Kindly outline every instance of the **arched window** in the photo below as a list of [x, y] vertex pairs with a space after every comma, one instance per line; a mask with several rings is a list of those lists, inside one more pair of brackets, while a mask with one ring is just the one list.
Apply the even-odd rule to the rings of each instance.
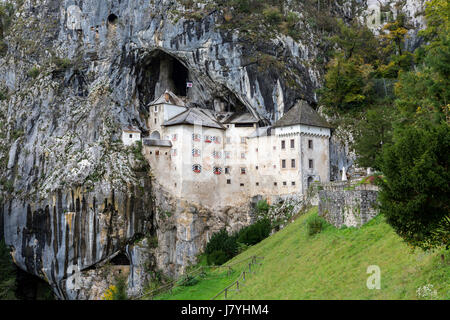
[[213, 169], [213, 173], [217, 175], [220, 175], [222, 172], [222, 168], [218, 167], [214, 167]]
[[307, 182], [307, 187], [309, 188], [313, 181], [313, 177], [309, 176], [311, 177], [308, 177]]
[[200, 173], [201, 171], [201, 165], [197, 164], [194, 164], [192, 167], [192, 168], [195, 173]]
[[157, 131], [155, 131], [151, 133], [150, 138], [151, 139], [161, 140], [160, 139], [160, 133]]

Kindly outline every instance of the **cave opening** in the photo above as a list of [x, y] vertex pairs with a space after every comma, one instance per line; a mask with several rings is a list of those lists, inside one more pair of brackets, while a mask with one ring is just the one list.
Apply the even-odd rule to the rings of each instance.
[[113, 14], [110, 14], [107, 19], [108, 23], [114, 25], [116, 24], [118, 19], [117, 15]]
[[163, 94], [168, 89], [178, 96], [183, 97], [187, 96], [187, 90], [186, 85], [189, 79], [189, 71], [186, 67], [180, 60], [161, 50], [154, 50], [142, 59], [142, 61], [136, 65], [136, 73], [137, 75], [136, 84], [139, 100], [141, 104], [146, 105]]
[[120, 252], [120, 253], [113, 257], [110, 261], [111, 265], [122, 266], [129, 266], [130, 264], [130, 262], [128, 258], [124, 252]]

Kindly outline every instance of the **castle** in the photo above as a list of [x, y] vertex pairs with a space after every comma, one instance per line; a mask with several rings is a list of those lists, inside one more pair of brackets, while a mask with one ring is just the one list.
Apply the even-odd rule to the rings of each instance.
[[[329, 151], [329, 141], [331, 134], [331, 127], [323, 118], [304, 101], [299, 102], [271, 126], [260, 126], [258, 120], [249, 112], [220, 112], [212, 110], [187, 106], [186, 102], [169, 91], [165, 91], [160, 97], [150, 103], [147, 124], [150, 133], [148, 137], [142, 139], [144, 155], [151, 167], [154, 178], [166, 190], [178, 198], [197, 202], [211, 207], [220, 206], [239, 206], [249, 202], [252, 197], [262, 197], [270, 202], [277, 197], [292, 194], [304, 194], [308, 187], [313, 181], [328, 182], [330, 178]], [[129, 144], [141, 139], [139, 130], [135, 128], [123, 128], [123, 142]]]

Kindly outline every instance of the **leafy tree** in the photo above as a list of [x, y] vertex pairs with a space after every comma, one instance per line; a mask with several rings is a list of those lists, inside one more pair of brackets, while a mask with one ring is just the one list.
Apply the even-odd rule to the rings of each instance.
[[341, 53], [329, 62], [328, 66], [328, 70], [325, 76], [325, 83], [323, 88], [319, 90], [321, 97], [321, 104], [325, 105], [330, 113], [348, 112], [352, 111], [359, 110], [371, 101], [373, 90], [372, 82], [370, 80], [374, 68], [370, 65], [362, 63], [362, 59], [354, 57], [346, 61]]
[[355, 56], [362, 58], [364, 63], [372, 63], [377, 59], [378, 55], [379, 43], [373, 34], [367, 26], [358, 24], [355, 20], [349, 27], [341, 19], [337, 19], [337, 31], [335, 35], [329, 39], [338, 46], [343, 55], [345, 60], [351, 59]]
[[381, 212], [386, 216], [387, 221], [404, 240], [411, 245], [425, 249], [447, 244], [449, 229], [444, 232], [447, 236], [435, 237], [435, 231], [449, 224], [444, 224], [445, 219], [449, 216], [449, 209], [450, 189], [449, 185], [450, 177], [448, 169], [450, 154], [450, 126], [444, 122], [438, 125], [430, 125], [425, 127], [407, 126], [395, 132], [393, 144], [383, 149], [383, 161], [381, 166], [385, 179], [381, 184], [382, 188], [379, 194], [379, 200], [381, 204]]

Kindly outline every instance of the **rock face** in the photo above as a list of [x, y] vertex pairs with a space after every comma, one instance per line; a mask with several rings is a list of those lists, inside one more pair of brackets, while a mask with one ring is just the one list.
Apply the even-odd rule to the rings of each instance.
[[[103, 274], [109, 259], [119, 251], [129, 258], [129, 293], [138, 294], [146, 282], [159, 270], [170, 276], [176, 275], [192, 262], [212, 233], [222, 227], [235, 230], [251, 221], [250, 207], [234, 208], [204, 208], [199, 204], [181, 203], [152, 182], [148, 169], [140, 158], [138, 148], [123, 146], [120, 141], [121, 126], [134, 125], [146, 132], [146, 105], [168, 87], [206, 109], [219, 105], [230, 110], [250, 110], [263, 124], [275, 121], [301, 98], [314, 104], [324, 65], [317, 63], [320, 53], [319, 36], [305, 23], [305, 40], [298, 40], [279, 34], [269, 39], [249, 39], [238, 31], [220, 27], [224, 22], [224, 12], [213, 6], [211, 10], [204, 9], [213, 1], [195, 4], [205, 13], [196, 18], [180, 1], [98, 0], [25, 0], [20, 6], [15, 5], [11, 23], [4, 39], [7, 48], [0, 58], [0, 91], [7, 98], [0, 98], [0, 160], [4, 169], [1, 175], [0, 234], [13, 249], [13, 257], [19, 267], [48, 281], [60, 299], [99, 299], [111, 277]], [[335, 8], [348, 15], [350, 5]], [[193, 87], [186, 92], [186, 81], [192, 81]], [[342, 151], [336, 158], [342, 159]]]

